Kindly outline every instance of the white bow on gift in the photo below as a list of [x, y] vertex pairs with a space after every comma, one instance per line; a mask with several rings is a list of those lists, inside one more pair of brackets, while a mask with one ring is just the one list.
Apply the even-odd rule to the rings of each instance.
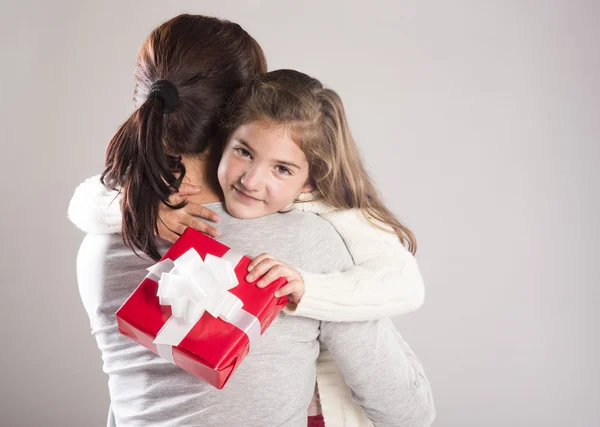
[[181, 318], [189, 323], [196, 323], [207, 310], [213, 317], [219, 317], [229, 322], [242, 307], [243, 303], [239, 298], [228, 291], [239, 284], [233, 266], [229, 261], [207, 254], [204, 262], [195, 249], [191, 249], [173, 262], [174, 266], [167, 274], [163, 272], [159, 280], [158, 294], [161, 305], [170, 305], [172, 309], [172, 315], [177, 318]]
[[174, 261], [166, 259], [148, 268], [150, 278], [158, 278], [158, 294], [160, 305], [170, 305], [172, 309], [172, 315], [159, 332], [154, 341], [160, 356], [173, 362], [172, 347], [178, 345], [207, 310], [212, 315], [236, 326], [247, 334], [251, 345], [260, 337], [260, 323], [256, 317], [242, 309], [244, 303], [237, 297], [228, 291], [239, 284], [235, 273], [233, 264], [228, 260], [207, 254], [204, 261], [193, 247]]

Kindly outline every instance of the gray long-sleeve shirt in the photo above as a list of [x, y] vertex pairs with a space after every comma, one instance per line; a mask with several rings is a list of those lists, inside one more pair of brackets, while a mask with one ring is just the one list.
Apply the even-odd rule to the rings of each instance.
[[[317, 357], [320, 343], [331, 351], [356, 399], [377, 426], [428, 425], [433, 410], [428, 384], [422, 373], [422, 369], [389, 320], [349, 323], [331, 323], [282, 314], [278, 316], [221, 391], [215, 389], [118, 333], [115, 312], [145, 276], [145, 269], [154, 262], [138, 257], [122, 244], [120, 235], [98, 235], [88, 234], [80, 249], [77, 265], [80, 293], [89, 316], [93, 334], [102, 353], [104, 370], [108, 374], [113, 422], [118, 426], [257, 426], [305, 427], [308, 406], [314, 389]], [[353, 263], [341, 239], [330, 224], [314, 215], [295, 211], [249, 220], [231, 218], [218, 203], [207, 205], [221, 216], [221, 222], [217, 226], [221, 233], [219, 240], [238, 251], [253, 256], [266, 252], [297, 268], [318, 273], [343, 270]]]

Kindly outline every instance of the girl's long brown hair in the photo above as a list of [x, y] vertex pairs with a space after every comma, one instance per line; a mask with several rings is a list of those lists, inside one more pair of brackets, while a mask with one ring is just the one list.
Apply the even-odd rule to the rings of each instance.
[[230, 134], [240, 126], [256, 120], [266, 119], [283, 126], [291, 132], [292, 139], [297, 143], [306, 155], [310, 169], [309, 176], [317, 191], [318, 197], [325, 203], [335, 208], [344, 209], [360, 209], [369, 221], [379, 228], [395, 233], [403, 244], [414, 254], [417, 247], [416, 238], [410, 229], [401, 223], [385, 205], [364, 165], [359, 151], [350, 131], [342, 101], [336, 92], [323, 86], [318, 80], [294, 70], [277, 70], [259, 76], [248, 84], [238, 90], [228, 105], [225, 124]]
[[[110, 141], [106, 153], [106, 167], [101, 179], [106, 188], [122, 191], [122, 234], [125, 244], [135, 250], [140, 250], [156, 260], [160, 258], [157, 241], [159, 202], [177, 209], [185, 204], [170, 206], [168, 199], [171, 194], [177, 191], [185, 175], [181, 155], [194, 155], [204, 153], [209, 146], [222, 137], [220, 126], [220, 117], [227, 98], [247, 80], [266, 71], [266, 61], [260, 46], [248, 33], [235, 23], [199, 15], [179, 15], [156, 28], [146, 39], [139, 52], [135, 71], [134, 112], [121, 126]], [[150, 90], [158, 80], [167, 80], [167, 86], [176, 88], [177, 106], [173, 111], [168, 110], [164, 97]]]

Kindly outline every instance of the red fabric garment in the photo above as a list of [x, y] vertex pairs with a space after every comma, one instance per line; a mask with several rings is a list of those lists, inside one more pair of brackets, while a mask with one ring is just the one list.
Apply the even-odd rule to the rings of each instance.
[[312, 416], [308, 416], [308, 422], [307, 427], [325, 427], [325, 424], [324, 419], [322, 414], [318, 414], [320, 415]]

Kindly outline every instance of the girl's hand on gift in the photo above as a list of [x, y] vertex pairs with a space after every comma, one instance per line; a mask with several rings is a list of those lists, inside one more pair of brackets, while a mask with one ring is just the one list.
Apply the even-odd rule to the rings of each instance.
[[248, 267], [249, 274], [245, 277], [248, 282], [252, 282], [261, 276], [264, 275], [256, 285], [260, 288], [264, 288], [277, 279], [284, 276], [289, 282], [274, 293], [277, 298], [288, 294], [289, 301], [288, 308], [294, 310], [299, 303], [304, 293], [304, 282], [302, 277], [298, 271], [284, 263], [274, 258], [267, 253], [263, 253], [252, 260]]
[[[175, 242], [185, 230], [188, 226], [213, 237], [218, 237], [218, 231], [213, 227], [197, 218], [199, 217], [214, 222], [218, 222], [219, 218], [217, 214], [211, 210], [201, 205], [195, 203], [187, 202], [186, 206], [180, 209], [173, 209], [162, 203], [159, 205], [158, 236], [163, 239], [171, 242]], [[177, 193], [174, 193], [169, 197], [169, 201], [172, 205], [176, 205], [187, 199], [188, 196], [200, 193], [202, 188], [193, 186], [189, 184], [182, 184]]]

